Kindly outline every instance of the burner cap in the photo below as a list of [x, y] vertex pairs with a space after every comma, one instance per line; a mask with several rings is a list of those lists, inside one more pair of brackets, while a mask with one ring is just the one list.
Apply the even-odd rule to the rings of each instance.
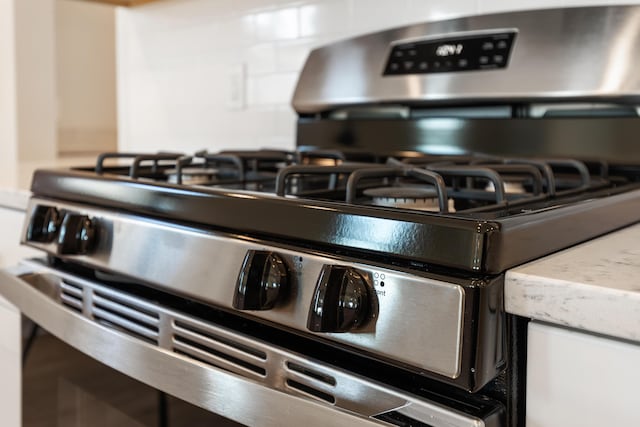
[[[404, 208], [437, 212], [440, 210], [437, 195], [436, 189], [432, 187], [416, 186], [392, 186], [388, 187], [373, 188], [364, 190], [364, 195], [372, 198], [372, 205], [389, 207]], [[448, 205], [449, 211], [453, 213], [453, 201], [449, 200]]]
[[[526, 192], [524, 185], [520, 182], [506, 181], [504, 184], [505, 192], [509, 194], [525, 194]], [[495, 187], [493, 182], [489, 182], [485, 188], [485, 190], [491, 192], [495, 191]]]

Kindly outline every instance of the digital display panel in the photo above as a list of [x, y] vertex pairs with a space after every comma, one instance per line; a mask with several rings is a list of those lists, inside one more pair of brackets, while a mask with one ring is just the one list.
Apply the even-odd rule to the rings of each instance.
[[383, 73], [385, 75], [396, 75], [453, 72], [480, 70], [502, 69], [507, 67], [516, 35], [516, 31], [503, 32], [450, 38], [419, 40], [393, 45]]

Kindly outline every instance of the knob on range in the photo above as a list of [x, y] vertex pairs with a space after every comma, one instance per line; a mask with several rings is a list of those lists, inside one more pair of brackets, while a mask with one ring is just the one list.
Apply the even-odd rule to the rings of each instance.
[[66, 254], [71, 255], [79, 255], [88, 253], [94, 245], [95, 241], [95, 228], [93, 222], [88, 216], [79, 214], [67, 213], [63, 218], [58, 239], [58, 253], [62, 255]]
[[347, 332], [358, 328], [364, 323], [371, 308], [369, 285], [363, 275], [357, 270], [351, 267], [332, 265], [325, 265], [316, 286], [306, 328], [314, 332]]
[[54, 241], [60, 224], [61, 216], [59, 212], [56, 208], [49, 206], [37, 205], [32, 212], [29, 224], [27, 229], [26, 240], [30, 242], [46, 243], [50, 243]]
[[249, 250], [246, 254], [237, 284], [233, 304], [234, 308], [242, 310], [268, 310], [273, 308], [275, 304], [285, 296], [289, 285], [289, 273], [286, 264], [279, 254], [268, 251]]

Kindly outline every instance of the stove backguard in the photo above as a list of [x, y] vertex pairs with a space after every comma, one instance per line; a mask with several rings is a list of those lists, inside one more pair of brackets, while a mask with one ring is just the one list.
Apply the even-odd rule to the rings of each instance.
[[640, 151], [635, 140], [639, 130], [640, 78], [637, 72], [640, 55], [640, 6], [612, 6], [540, 10], [477, 16], [410, 25], [341, 41], [312, 51], [301, 74], [292, 103], [298, 115], [297, 147], [334, 148], [392, 154], [409, 151], [443, 154], [485, 153], [493, 155], [596, 158], [611, 161], [640, 162]]

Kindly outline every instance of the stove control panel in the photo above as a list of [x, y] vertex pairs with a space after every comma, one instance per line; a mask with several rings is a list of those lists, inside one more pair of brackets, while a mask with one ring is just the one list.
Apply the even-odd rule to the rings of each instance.
[[289, 275], [288, 268], [284, 260], [278, 253], [269, 251], [249, 250], [246, 254], [237, 283], [233, 303], [233, 307], [240, 310], [269, 310], [286, 297], [289, 285]]
[[469, 371], [463, 351], [464, 338], [474, 341], [475, 321], [465, 314], [466, 306], [473, 296], [464, 285], [466, 281], [439, 277], [413, 270], [409, 271], [385, 264], [230, 234], [190, 228], [123, 212], [33, 197], [30, 202], [21, 241], [54, 257], [103, 272], [124, 281], [132, 280], [227, 311], [315, 339], [320, 339], [342, 348], [358, 351], [425, 372], [431, 372], [451, 381], [463, 383]]
[[501, 69], [507, 67], [516, 35], [516, 30], [507, 30], [509, 31], [461, 33], [449, 37], [427, 38], [421, 38], [393, 43], [386, 64], [383, 75], [388, 76], [414, 74], [420, 74], [480, 70]]
[[363, 325], [366, 321], [372, 305], [370, 287], [363, 273], [356, 269], [348, 266], [332, 265], [325, 265], [322, 270], [312, 298], [312, 303], [308, 319], [307, 328], [313, 332], [348, 332], [356, 329]]

